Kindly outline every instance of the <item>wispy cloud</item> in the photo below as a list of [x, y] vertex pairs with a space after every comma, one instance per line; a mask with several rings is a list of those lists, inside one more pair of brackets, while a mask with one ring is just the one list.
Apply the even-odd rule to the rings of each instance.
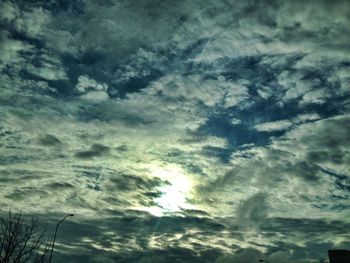
[[179, 4], [168, 1], [37, 1], [31, 2], [19, 0], [0, 2], [0, 48], [0, 205], [40, 214], [49, 222], [68, 211], [76, 214], [75, 221], [66, 224], [57, 246], [59, 259], [86, 262], [226, 262], [269, 258], [272, 263], [309, 261], [321, 259], [328, 248], [348, 245], [347, 238], [349, 204], [349, 97], [349, 4], [345, 1], [268, 1], [183, 1]]

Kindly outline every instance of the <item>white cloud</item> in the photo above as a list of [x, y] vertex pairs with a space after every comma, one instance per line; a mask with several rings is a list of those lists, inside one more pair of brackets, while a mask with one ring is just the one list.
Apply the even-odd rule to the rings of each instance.
[[77, 85], [76, 86], [77, 91], [84, 93], [90, 90], [99, 91], [107, 91], [108, 87], [107, 84], [103, 83], [99, 83], [97, 82], [93, 79], [88, 76], [84, 75], [80, 76], [79, 76]]
[[266, 100], [266, 99], [270, 98], [273, 94], [272, 95], [272, 90], [270, 88], [266, 87], [262, 87], [262, 88], [257, 90], [257, 91], [260, 96], [261, 97]]
[[242, 122], [240, 119], [234, 118], [231, 120], [231, 124], [234, 125], [240, 125]]
[[302, 125], [295, 129], [290, 131], [286, 136], [288, 138], [293, 138], [293, 143], [286, 142], [279, 145], [283, 149], [288, 149], [294, 152], [295, 155], [302, 159], [309, 160], [316, 163], [322, 167], [336, 171], [337, 173], [349, 176], [348, 172], [350, 168], [348, 164], [350, 156], [347, 152], [348, 142], [348, 124], [349, 118], [348, 114], [343, 116], [339, 116], [332, 118], [320, 120], [316, 122]]
[[250, 97], [248, 93], [248, 88], [242, 85], [235, 85], [229, 84], [227, 83], [226, 91], [224, 101], [224, 107], [229, 108], [227, 107], [232, 107], [236, 106], [241, 103], [247, 100], [249, 100]]
[[164, 95], [170, 98], [186, 100], [203, 103], [205, 105], [209, 107], [217, 106], [221, 104], [226, 108], [236, 106], [248, 99], [248, 89], [242, 85], [229, 82], [222, 78], [218, 78], [217, 80], [204, 80], [200, 75], [192, 75], [185, 77], [178, 75], [169, 75], [153, 83], [151, 87], [150, 91], [156, 93], [160, 91]]
[[269, 209], [267, 199], [269, 194], [263, 193], [258, 193], [244, 201], [239, 205], [237, 209], [236, 214], [237, 225], [248, 228], [253, 229], [257, 229], [263, 221], [267, 218]]
[[93, 79], [88, 76], [84, 75], [78, 77], [78, 82], [75, 87], [76, 90], [81, 94], [80, 98], [90, 101], [99, 102], [105, 101], [109, 99], [108, 92], [107, 94], [108, 85], [104, 83], [99, 83]]
[[45, 10], [41, 8], [32, 8], [27, 11], [23, 12], [14, 22], [17, 30], [26, 34], [30, 37], [37, 37], [42, 36], [45, 32], [45, 30], [50, 21], [50, 14]]
[[64, 80], [68, 79], [67, 75], [64, 69], [61, 65], [53, 64], [45, 62], [42, 62], [40, 67], [35, 67], [34, 65], [30, 64], [26, 67], [26, 70], [30, 73], [38, 77], [42, 78], [46, 80]]
[[7, 65], [10, 64], [22, 62], [22, 59], [19, 53], [19, 52], [29, 50], [31, 49], [31, 46], [21, 41], [12, 39], [11, 40], [10, 33], [4, 30], [3, 30], [1, 31], [0, 32], [0, 49], [1, 47], [0, 60], [1, 64], [0, 65], [0, 69], [1, 69]]
[[89, 101], [101, 102], [102, 101], [108, 100], [109, 98], [108, 94], [104, 91], [91, 91], [86, 93], [82, 95], [81, 94], [81, 98]]
[[18, 8], [14, 3], [6, 1], [0, 3], [0, 10], [1, 10], [0, 14], [0, 18], [1, 20], [5, 20], [6, 22], [10, 22], [16, 19], [17, 15], [18, 17], [20, 12]]
[[308, 80], [304, 79], [304, 74], [301, 72], [293, 72], [283, 71], [278, 77], [278, 81], [285, 91], [283, 98], [284, 101], [288, 101], [292, 99], [296, 99], [300, 97], [302, 97], [309, 92], [314, 88], [319, 86], [320, 84], [320, 80], [316, 78], [314, 79], [310, 79]]
[[293, 118], [293, 122], [296, 123], [302, 123], [308, 121], [313, 121], [321, 119], [320, 115], [316, 113], [307, 113], [305, 114], [301, 114]]
[[342, 95], [349, 94], [350, 90], [350, 74], [348, 68], [342, 68], [340, 69], [335, 71], [335, 73], [328, 79], [332, 82], [336, 82], [339, 81], [340, 85], [340, 90], [337, 92]]
[[[260, 249], [271, 249], [283, 239], [285, 233], [264, 233], [266, 226], [283, 217], [291, 221], [313, 219], [347, 221], [349, 193], [345, 190], [349, 183], [349, 115], [321, 119], [317, 104], [326, 104], [333, 98], [340, 99], [349, 93], [348, 53], [344, 44], [348, 42], [348, 18], [341, 3], [288, 3], [278, 0], [276, 5], [246, 1], [231, 4], [226, 1], [186, 1], [172, 5], [148, 1], [127, 5], [121, 2], [97, 3], [89, 0], [75, 13], [63, 9], [54, 13], [51, 1], [43, 10], [35, 3], [21, 6], [9, 1], [0, 3], [0, 20], [9, 29], [1, 32], [1, 70], [6, 69], [1, 75], [1, 166], [0, 203], [5, 205], [12, 201], [17, 208], [42, 214], [64, 213], [70, 210], [87, 219], [117, 217], [137, 213], [129, 209], [149, 209], [161, 188], [149, 183], [166, 170], [170, 182], [180, 173], [188, 177], [192, 186], [187, 202], [209, 214], [200, 219], [217, 218], [213, 227], [225, 229], [205, 238], [190, 227], [181, 232], [184, 241], [168, 236], [155, 240], [156, 248], [181, 244], [184, 248], [195, 249], [199, 246], [229, 251], [236, 248], [234, 241], [242, 248], [253, 244]], [[277, 118], [269, 111], [278, 104], [282, 112], [286, 103], [297, 99], [301, 115], [276, 121], [257, 124], [254, 129], [265, 133], [251, 139], [251, 134], [243, 134], [247, 122]], [[135, 78], [145, 82], [144, 89], [127, 93], [123, 98], [108, 98], [107, 89]], [[143, 245], [135, 236], [121, 244], [116, 241], [107, 249], [97, 237], [90, 243], [98, 250], [138, 249]], [[249, 249], [234, 255], [220, 257], [217, 262], [255, 260], [263, 256], [261, 251]], [[75, 86], [67, 87], [76, 96], [62, 99], [59, 89], [50, 86], [51, 80], [69, 80], [79, 75]], [[206, 131], [213, 115], [231, 123], [226, 137], [219, 127], [213, 127], [214, 132]], [[202, 151], [206, 146], [233, 153], [228, 163]], [[267, 137], [269, 132], [289, 130], [283, 137], [270, 139], [271, 145], [258, 146], [259, 136]], [[307, 247], [307, 242], [316, 241], [297, 234], [288, 237], [287, 243]], [[270, 262], [286, 262], [290, 252], [279, 252], [270, 254]], [[236, 134], [249, 141], [239, 149], [234, 149]], [[343, 100], [339, 105], [339, 112], [346, 112]], [[162, 77], [147, 79], [154, 71]], [[42, 80], [24, 79], [34, 75]], [[103, 256], [94, 261], [110, 259]], [[117, 231], [110, 235], [119, 238]], [[54, 97], [48, 90], [57, 92]], [[249, 106], [260, 103], [256, 108]], [[285, 229], [291, 228], [284, 222]], [[168, 239], [168, 243], [159, 242]]]
[[[231, 170], [225, 174], [220, 175], [210, 184], [210, 188], [204, 188], [211, 193], [206, 192], [208, 198], [216, 199], [217, 209], [211, 209], [209, 203], [207, 208], [214, 214], [231, 214], [244, 224], [258, 225], [264, 222], [264, 218], [282, 217], [287, 218], [330, 218], [345, 221], [347, 211], [346, 207], [342, 212], [335, 213], [326, 207], [345, 205], [344, 201], [332, 198], [334, 194], [345, 197], [349, 195], [344, 188], [335, 184], [338, 179], [332, 173], [350, 178], [349, 155], [346, 150], [348, 146], [348, 116], [337, 117], [299, 125], [290, 131], [280, 139], [276, 139], [269, 147], [255, 147], [236, 152], [232, 155]], [[267, 193], [268, 206], [263, 206], [258, 202], [263, 202], [264, 198], [259, 198], [250, 206], [250, 199], [260, 193]], [[341, 184], [349, 185], [348, 180], [344, 179]], [[301, 116], [308, 119], [317, 116]], [[255, 216], [260, 219], [254, 220], [249, 218]], [[255, 210], [253, 204], [257, 204], [259, 208]], [[317, 207], [320, 202], [325, 207]], [[260, 208], [264, 210], [260, 214]]]
[[318, 120], [322, 118], [316, 113], [308, 113], [306, 114], [301, 114], [293, 118], [285, 120], [281, 120], [270, 122], [263, 123], [255, 125], [254, 127], [257, 131], [262, 132], [267, 132], [282, 131], [287, 130], [291, 128], [295, 125], [297, 125], [305, 122]]
[[254, 128], [258, 131], [261, 132], [267, 132], [282, 131], [291, 128], [293, 124], [290, 120], [281, 120], [279, 121], [269, 122], [256, 125], [255, 126]]
[[322, 88], [314, 90], [308, 92], [304, 95], [302, 97], [300, 104], [322, 104], [326, 103], [326, 100], [331, 97], [331, 96], [327, 90], [325, 89], [320, 89]]
[[20, 10], [17, 4], [9, 1], [5, 1], [0, 4], [0, 20], [1, 20], [14, 26], [17, 31], [26, 34], [27, 36], [35, 38], [43, 35], [47, 26], [50, 22], [51, 15], [47, 11], [40, 7], [29, 7], [24, 10]]

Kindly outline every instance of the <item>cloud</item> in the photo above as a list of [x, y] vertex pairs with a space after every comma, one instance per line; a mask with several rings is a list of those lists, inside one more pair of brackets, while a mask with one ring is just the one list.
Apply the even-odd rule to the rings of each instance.
[[7, 21], [5, 22], [9, 22], [14, 19], [15, 19], [19, 12], [18, 7], [14, 4], [10, 2], [2, 2], [1, 5], [1, 11], [2, 9], [1, 15], [1, 19]]
[[295, 123], [303, 123], [308, 121], [312, 121], [321, 119], [322, 118], [318, 115], [320, 114], [314, 113], [308, 113], [306, 114], [301, 114], [295, 117], [293, 120]]
[[26, 68], [27, 72], [35, 76], [49, 81], [56, 80], [66, 80], [68, 79], [67, 75], [60, 62], [57, 58], [50, 57], [47, 55], [42, 55], [38, 60], [39, 66], [34, 66], [33, 64], [29, 64]]
[[249, 248], [247, 248], [241, 252], [234, 255], [227, 256], [223, 256], [215, 261], [217, 263], [235, 262], [240, 263], [244, 263], [257, 262], [264, 257], [261, 252], [255, 249]]
[[106, 91], [108, 87], [107, 86], [107, 85], [103, 83], [101, 84], [96, 82], [95, 80], [83, 75], [84, 76], [79, 76], [77, 85], [76, 86], [77, 91], [83, 93], [84, 93], [89, 90], [104, 91]]
[[9, 32], [5, 30], [0, 31], [0, 44], [2, 51], [0, 56], [1, 66], [0, 70], [1, 69], [5, 67], [8, 64], [16, 63], [21, 61], [21, 57], [19, 56], [19, 52], [22, 51], [29, 50], [31, 46], [27, 44], [17, 40], [12, 39]]
[[82, 151], [75, 154], [75, 156], [81, 159], [88, 159], [96, 157], [99, 157], [108, 154], [110, 150], [111, 149], [107, 146], [99, 144], [93, 144], [88, 151]]
[[109, 99], [108, 92], [107, 94], [108, 86], [104, 83], [99, 83], [85, 75], [83, 75], [78, 77], [78, 82], [75, 87], [76, 91], [81, 94], [81, 98], [86, 100], [88, 101], [97, 102], [101, 102]]
[[[0, 6], [0, 20], [3, 25], [10, 31], [16, 31], [21, 34], [23, 34], [27, 37], [32, 38], [38, 38], [43, 36], [45, 29], [50, 22], [50, 14], [44, 9], [40, 7], [36, 7], [28, 5], [24, 7], [10, 1], [3, 1]], [[20, 40], [16, 42], [21, 42]]]
[[46, 135], [42, 138], [39, 139], [39, 143], [46, 146], [53, 146], [61, 144], [61, 141], [56, 137], [52, 135], [48, 134]]
[[266, 123], [256, 125], [255, 128], [257, 130], [260, 132], [269, 132], [276, 131], [285, 130], [289, 128], [293, 125], [291, 121], [289, 120], [280, 120], [282, 121], [278, 121]]
[[[219, 176], [211, 185], [206, 187], [206, 191], [212, 192], [209, 196], [226, 207], [226, 212], [234, 206], [237, 212], [231, 215], [236, 216], [240, 221], [250, 223], [252, 225], [264, 222], [264, 217], [259, 221], [260, 210], [262, 215], [279, 216], [308, 217], [320, 216], [324, 213], [328, 214], [336, 206], [334, 202], [340, 205], [341, 201], [334, 196], [348, 195], [342, 190], [348, 184], [346, 179], [349, 175], [347, 171], [347, 154], [341, 149], [346, 148], [347, 129], [347, 117], [343, 116], [300, 125], [289, 132], [279, 140], [275, 140], [269, 147], [254, 147], [237, 152], [232, 155], [232, 169], [223, 176]], [[260, 191], [269, 191], [269, 210], [265, 210], [264, 198], [259, 197], [253, 202], [248, 201], [255, 195], [259, 196]], [[329, 131], [330, 127], [336, 127], [336, 136]], [[258, 220], [250, 219], [255, 216], [256, 211]], [[222, 195], [222, 191], [230, 193]], [[322, 207], [316, 204], [323, 203]], [[336, 182], [335, 188], [331, 187]], [[314, 185], [318, 186], [316, 191]], [[253, 212], [251, 216], [249, 211]], [[226, 204], [230, 204], [231, 208]]]
[[[347, 2], [303, 1], [184, 1], [175, 4], [168, 1], [87, 1], [2, 1], [0, 5], [0, 45], [2, 49], [0, 56], [0, 147], [0, 203], [4, 207], [10, 203], [25, 214], [37, 213], [54, 225], [62, 214], [72, 210], [77, 216], [62, 226], [57, 245], [57, 261], [86, 262], [167, 262], [243, 262], [269, 258], [270, 262], [309, 262], [320, 259], [328, 248], [346, 245], [349, 190], [349, 58], [348, 42], [349, 6]], [[162, 199], [175, 193], [174, 203]]]
[[294, 261], [290, 261], [291, 254], [287, 251], [277, 251], [267, 256], [265, 255], [260, 251], [253, 248], [247, 248], [241, 251], [240, 251], [233, 255], [224, 255], [218, 258], [215, 262], [218, 263], [232, 262], [243, 263], [260, 262], [266, 261], [274, 263], [279, 263], [284, 262], [282, 263], [292, 262]]
[[283, 131], [291, 129], [294, 126], [301, 123], [313, 121], [318, 120], [321, 118], [318, 114], [314, 113], [315, 114], [311, 113], [307, 114], [301, 114], [291, 119], [268, 122], [255, 125], [254, 127], [257, 131], [262, 132], [268, 132]]
[[261, 224], [263, 220], [265, 220], [268, 215], [268, 211], [267, 194], [263, 193], [258, 193], [243, 202], [238, 208], [236, 212], [237, 216], [237, 223], [240, 225], [247, 226], [253, 228], [258, 227], [260, 223]]
[[[319, 121], [314, 124], [310, 124], [306, 125], [301, 128], [291, 131], [288, 137], [292, 137], [298, 142], [297, 145], [302, 145], [303, 143], [306, 147], [294, 152], [301, 158], [305, 158], [307, 161], [314, 162], [323, 167], [334, 170], [340, 174], [347, 175], [347, 165], [348, 155], [346, 150], [348, 146], [348, 132], [349, 126], [348, 124], [349, 116], [347, 115], [337, 117]], [[295, 146], [287, 142], [286, 145], [291, 150], [296, 150]], [[283, 149], [286, 146], [282, 144]]]

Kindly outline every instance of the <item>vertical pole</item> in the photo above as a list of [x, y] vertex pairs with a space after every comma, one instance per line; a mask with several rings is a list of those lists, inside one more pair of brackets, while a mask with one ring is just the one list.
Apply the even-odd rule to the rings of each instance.
[[57, 233], [59, 225], [61, 222], [61, 221], [56, 224], [55, 232], [52, 245], [50, 253], [49, 263], [51, 263], [52, 257], [53, 252], [56, 238]]
[[69, 214], [69, 215], [64, 216], [56, 225], [53, 241], [50, 253], [49, 263], [51, 263], [52, 257], [53, 252], [56, 238], [59, 226], [68, 216], [74, 216], [73, 214]]

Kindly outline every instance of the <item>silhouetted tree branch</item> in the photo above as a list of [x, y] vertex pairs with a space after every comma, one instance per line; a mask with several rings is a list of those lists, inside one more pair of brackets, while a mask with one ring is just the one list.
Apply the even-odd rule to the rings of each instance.
[[45, 240], [45, 229], [42, 229], [37, 218], [33, 216], [30, 220], [27, 221], [23, 219], [21, 212], [13, 214], [11, 208], [6, 217], [0, 217], [0, 263], [22, 263], [26, 262], [41, 263], [47, 262], [47, 257], [50, 243]]

